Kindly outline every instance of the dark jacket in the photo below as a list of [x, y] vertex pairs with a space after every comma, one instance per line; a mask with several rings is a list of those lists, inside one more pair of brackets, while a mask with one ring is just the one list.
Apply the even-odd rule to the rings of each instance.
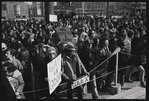
[[67, 76], [68, 77], [72, 80], [75, 80], [81, 76], [88, 74], [87, 73], [87, 72], [84, 66], [79, 57], [77, 53], [76, 52], [74, 59], [73, 60], [69, 58], [69, 57], [65, 55], [63, 56], [62, 65], [62, 69], [63, 75]]
[[0, 92], [1, 92], [0, 95], [0, 99], [4, 99], [2, 100], [7, 99], [8, 100], [12, 100], [16, 99], [16, 97], [12, 87], [11, 86], [7, 78], [6, 77], [6, 76], [2, 71], [1, 75], [1, 79]]
[[142, 43], [140, 44], [139, 44], [136, 51], [137, 51], [136, 63], [135, 61], [136, 65], [141, 65], [146, 63], [146, 60], [142, 58], [145, 57], [146, 57], [146, 43]]

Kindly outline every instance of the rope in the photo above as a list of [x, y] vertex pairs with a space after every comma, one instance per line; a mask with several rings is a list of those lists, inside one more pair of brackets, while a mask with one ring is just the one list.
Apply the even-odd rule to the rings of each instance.
[[[90, 71], [89, 73], [93, 72], [94, 70], [100, 66], [114, 55], [113, 53], [112, 55], [105, 60], [100, 64]], [[50, 88], [44, 88], [42, 89], [41, 89], [30, 91], [23, 92], [23, 94], [35, 92], [45, 90]], [[101, 78], [102, 77], [110, 74], [116, 71], [112, 71], [108, 73], [107, 73], [96, 78], [97, 79]], [[128, 66], [118, 69], [119, 70], [120, 70], [131, 67], [134, 65], [130, 65], [132, 66]], [[70, 88], [63, 91], [59, 92], [59, 94], [64, 92], [70, 90], [70, 89]], [[68, 84], [67, 82], [59, 85], [57, 86], [60, 86]], [[88, 82], [88, 83], [94, 80], [95, 79], [93, 79]], [[128, 53], [120, 52], [121, 53], [127, 54]], [[129, 55], [131, 55], [130, 53]]]
[[[45, 88], [41, 89], [30, 91], [23, 92], [23, 94], [35, 92], [49, 89], [50, 88]], [[110, 74], [114, 72], [115, 72], [115, 70], [110, 72], [100, 76], [95, 79], [98, 79], [102, 77]], [[123, 70], [121, 69], [129, 68], [135, 65], [130, 65], [132, 66], [128, 66], [118, 69], [119, 70]], [[71, 89], [67, 89], [65, 90], [64, 90], [60, 92], [59, 93], [59, 94], [69, 90]], [[62, 84], [58, 85], [61, 86], [66, 84], [68, 83], [64, 83]], [[88, 82], [88, 83], [92, 81], [93, 81], [93, 79]]]
[[138, 56], [135, 56], [135, 55], [123, 52], [120, 52], [120, 53], [132, 56], [136, 57]]
[[88, 73], [91, 73], [92, 72], [100, 66], [109, 59], [115, 54], [113, 54], [105, 60], [100, 64], [98, 65], [93, 69]]
[[23, 94], [35, 92], [45, 90], [50, 88], [44, 88], [42, 89], [38, 89], [36, 90], [23, 92]]
[[[110, 72], [100, 76], [96, 78], [96, 80], [100, 78], [110, 74], [116, 71], [114, 70]], [[133, 66], [135, 65], [130, 65], [132, 66], [121, 67], [123, 68], [117, 69], [120, 70], [132, 67]], [[71, 90], [71, 88], [64, 90], [60, 92], [59, 93], [59, 94], [69, 90]], [[93, 78], [92, 80], [91, 80], [88, 82], [86, 83], [88, 83], [94, 80]]]

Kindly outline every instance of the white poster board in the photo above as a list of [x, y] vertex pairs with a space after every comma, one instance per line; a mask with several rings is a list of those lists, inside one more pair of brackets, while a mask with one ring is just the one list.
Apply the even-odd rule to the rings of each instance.
[[73, 42], [73, 36], [71, 30], [67, 27], [59, 27], [55, 28], [56, 31], [59, 36], [61, 41], [64, 42]]
[[53, 22], [57, 22], [57, 15], [49, 15], [49, 21]]
[[85, 76], [73, 82], [73, 84], [71, 86], [72, 90], [73, 89], [86, 83], [90, 81], [90, 79], [88, 75]]
[[61, 68], [61, 54], [58, 56], [53, 60], [47, 64], [48, 79], [49, 89], [49, 93], [51, 94], [57, 87], [61, 81], [61, 73], [62, 75]]

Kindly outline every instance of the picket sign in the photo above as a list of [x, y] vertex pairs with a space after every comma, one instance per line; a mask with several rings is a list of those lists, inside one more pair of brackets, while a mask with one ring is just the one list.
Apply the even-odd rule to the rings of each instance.
[[49, 17], [49, 21], [53, 22], [57, 22], [57, 15], [51, 15], [50, 13]]
[[47, 64], [48, 79], [49, 88], [49, 92], [50, 94], [57, 88], [61, 81], [61, 73], [62, 75], [61, 68], [61, 54], [58, 56], [50, 62]]
[[70, 27], [58, 27], [54, 29], [56, 30], [56, 31], [59, 36], [59, 37], [62, 42], [73, 42], [73, 38], [74, 38], [72, 33], [70, 29], [68, 28]]
[[71, 86], [72, 90], [73, 89], [86, 83], [90, 81], [90, 79], [88, 75], [84, 76], [81, 78], [73, 82], [73, 84]]

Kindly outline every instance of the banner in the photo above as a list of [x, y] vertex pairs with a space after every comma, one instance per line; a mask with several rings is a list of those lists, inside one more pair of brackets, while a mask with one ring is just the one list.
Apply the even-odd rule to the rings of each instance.
[[56, 30], [56, 31], [60, 38], [62, 42], [73, 42], [73, 36], [71, 30], [67, 27], [59, 27], [54, 29]]
[[49, 89], [49, 93], [51, 94], [57, 87], [61, 81], [61, 73], [62, 75], [61, 68], [61, 54], [58, 56], [53, 60], [47, 64], [48, 79]]
[[49, 15], [49, 21], [53, 22], [57, 22], [57, 15]]
[[85, 76], [73, 82], [73, 84], [71, 86], [72, 90], [73, 89], [86, 83], [90, 81], [90, 79], [88, 75]]

